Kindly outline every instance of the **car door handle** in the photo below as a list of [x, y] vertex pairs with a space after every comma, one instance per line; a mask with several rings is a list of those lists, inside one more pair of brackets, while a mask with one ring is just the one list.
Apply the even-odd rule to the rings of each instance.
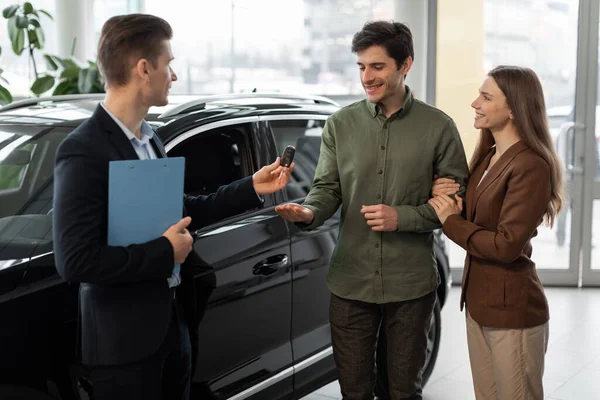
[[277, 255], [268, 258], [259, 262], [253, 268], [253, 274], [266, 276], [274, 274], [278, 270], [285, 267], [289, 266], [289, 259], [287, 255]]

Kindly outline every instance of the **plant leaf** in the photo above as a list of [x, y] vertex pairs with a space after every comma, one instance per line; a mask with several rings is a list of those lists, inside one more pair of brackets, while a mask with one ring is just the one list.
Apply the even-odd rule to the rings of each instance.
[[35, 81], [31, 87], [31, 91], [36, 95], [39, 95], [51, 89], [54, 85], [55, 81], [54, 77], [53, 77], [49, 75], [44, 75], [35, 80]]
[[36, 33], [35, 30], [27, 30], [28, 40], [30, 44], [33, 44], [36, 48], [40, 48], [38, 46], [38, 38]]
[[79, 67], [75, 65], [70, 65], [72, 66], [66, 66], [64, 70], [62, 72], [60, 76], [61, 79], [77, 79], [79, 75], [80, 68]]
[[15, 4], [4, 8], [3, 13], [3, 17], [7, 19], [8, 19], [14, 16], [16, 13], [19, 7], [19, 5], [17, 4]]
[[31, 3], [29, 2], [25, 2], [23, 5], [23, 10], [25, 15], [32, 14], [34, 10], [34, 9]]
[[81, 69], [79, 72], [77, 84], [78, 84], [78, 89], [79, 93], [87, 93], [85, 89], [91, 89], [91, 87], [86, 87], [87, 82], [88, 70], [86, 69]]
[[25, 40], [24, 31], [22, 30], [18, 30], [16, 39], [12, 43], [12, 47], [15, 54], [19, 55], [23, 52], [24, 48]]
[[80, 71], [78, 83], [78, 88], [80, 93], [93, 93], [94, 85], [97, 82], [99, 73], [97, 69], [93, 68], [87, 68]]
[[11, 94], [6, 88], [1, 85], [0, 86], [0, 103], [2, 103], [7, 104], [12, 102], [13, 100], [13, 98]]
[[35, 27], [37, 28], [41, 28], [41, 26], [40, 22], [36, 19], [34, 18], [30, 18], [29, 20], [30, 24], [31, 24]]
[[10, 20], [9, 18], [7, 25], [8, 27], [9, 37], [12, 43], [16, 40], [17, 36], [19, 30], [16, 25], [16, 20], [15, 18], [11, 18]]
[[57, 71], [59, 68], [59, 64], [62, 68], [62, 63], [58, 57], [46, 54], [43, 57], [46, 63], [48, 69], [52, 71]]
[[17, 28], [23, 29], [27, 29], [29, 25], [29, 21], [27, 17], [25, 16], [20, 15], [16, 17], [16, 22]]
[[63, 59], [64, 68], [71, 68], [75, 67], [79, 68], [78, 64], [74, 62], [71, 58], [67, 58]]
[[68, 81], [64, 81], [58, 84], [52, 94], [53, 95], [54, 95], [77, 94], [78, 92], [76, 86], [74, 86], [72, 82]]
[[37, 11], [44, 14], [52, 20], [53, 20], [53, 19], [52, 15], [48, 12], [44, 10], [41, 9]]
[[35, 29], [35, 30], [37, 38], [37, 43], [36, 48], [41, 49], [45, 46], [45, 36], [43, 30], [44, 29], [39, 28]]

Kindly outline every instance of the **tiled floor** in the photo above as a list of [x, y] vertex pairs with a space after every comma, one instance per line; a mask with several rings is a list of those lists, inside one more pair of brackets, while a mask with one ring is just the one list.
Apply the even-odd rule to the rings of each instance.
[[[544, 377], [545, 400], [600, 400], [600, 289], [546, 288], [551, 313], [549, 346], [546, 361], [546, 369]], [[442, 313], [442, 336], [440, 350], [435, 368], [429, 382], [424, 389], [424, 400], [474, 400], [466, 342], [464, 316], [458, 309], [459, 288], [453, 287]], [[322, 400], [341, 399], [338, 382], [334, 382], [307, 396], [301, 400]]]

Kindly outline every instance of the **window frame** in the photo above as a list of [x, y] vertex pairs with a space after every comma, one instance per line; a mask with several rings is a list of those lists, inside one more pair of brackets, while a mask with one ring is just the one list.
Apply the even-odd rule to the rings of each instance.
[[[210, 123], [203, 125], [197, 126], [177, 135], [168, 141], [164, 146], [168, 157], [171, 151], [185, 143], [196, 138], [200, 135], [205, 135], [210, 132], [219, 129], [228, 128], [232, 128], [236, 126], [245, 125], [243, 134], [245, 138], [245, 145], [243, 149], [240, 149], [240, 163], [242, 171], [242, 179], [252, 175], [254, 171], [252, 159], [253, 155], [252, 150], [253, 146], [252, 139], [252, 131], [251, 124], [259, 122], [259, 117], [256, 116], [252, 117], [246, 117], [234, 118]], [[247, 211], [221, 220], [212, 224], [206, 225], [199, 230], [200, 234], [204, 233], [213, 234], [208, 232], [242, 220], [253, 221], [261, 216], [269, 206], [274, 207], [274, 204], [268, 206], [265, 201], [265, 208], [253, 209]], [[250, 175], [244, 175], [248, 172]]]
[[[327, 120], [332, 114], [277, 114], [279, 115], [261, 116], [260, 120], [268, 123], [268, 126], [273, 137], [273, 142], [277, 148], [277, 141], [274, 134], [273, 128], [270, 122], [273, 121], [279, 121], [316, 120], [322, 121], [326, 122]], [[279, 203], [291, 201], [296, 202], [300, 202], [304, 200], [307, 196], [291, 199], [288, 196], [287, 190], [282, 190], [280, 196], [277, 196], [282, 200]]]

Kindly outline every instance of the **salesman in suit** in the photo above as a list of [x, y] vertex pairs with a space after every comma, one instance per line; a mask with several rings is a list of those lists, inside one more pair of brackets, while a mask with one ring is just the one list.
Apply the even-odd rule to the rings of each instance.
[[[170, 45], [173, 30], [164, 19], [149, 15], [133, 14], [110, 18], [102, 27], [98, 48], [98, 62], [106, 81], [107, 96], [91, 117], [68, 136], [59, 147], [56, 158], [53, 222], [56, 264], [59, 273], [67, 282], [80, 282], [80, 333], [82, 362], [89, 367], [96, 400], [138, 399], [151, 400], [156, 399], [185, 400], [189, 399], [191, 352], [187, 316], [193, 315], [193, 282], [185, 276], [191, 260], [193, 264], [192, 239], [187, 229], [197, 228], [245, 210], [261, 206], [261, 196], [280, 190], [289, 182], [290, 168], [279, 167], [279, 160], [248, 177], [219, 188], [217, 192], [208, 196], [185, 196], [184, 201], [187, 216], [168, 229], [163, 235], [147, 243], [125, 247], [107, 246], [107, 208], [109, 163], [114, 160], [166, 158], [162, 143], [144, 119], [150, 107], [166, 105], [170, 86], [177, 78], [170, 65], [173, 58]], [[173, 272], [174, 264], [183, 263], [180, 273]], [[144, 203], [144, 193], [139, 193], [139, 202]]]

